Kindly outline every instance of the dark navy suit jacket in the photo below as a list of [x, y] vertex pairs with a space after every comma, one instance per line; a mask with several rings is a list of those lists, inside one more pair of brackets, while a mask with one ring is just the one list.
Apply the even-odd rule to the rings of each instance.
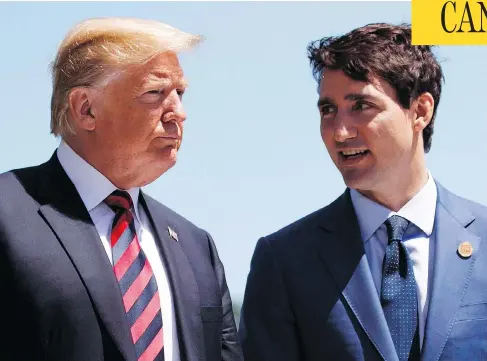
[[[0, 340], [0, 360], [13, 361], [135, 361], [136, 357], [119, 290], [112, 268], [95, 227], [78, 193], [55, 156], [47, 162], [39, 166], [11, 171], [0, 175], [0, 301], [2, 336]], [[224, 269], [210, 235], [142, 192], [140, 198], [152, 224], [162, 260], [166, 268], [174, 302], [179, 345], [182, 361], [243, 361], [237, 335], [231, 301], [225, 278]], [[178, 242], [169, 237], [168, 225], [178, 234]]]
[[[258, 241], [251, 263], [241, 315], [239, 333], [246, 361], [394, 361], [398, 360], [366, 258], [357, 220], [349, 194], [347, 189], [338, 199], [326, 207]], [[438, 196], [432, 242], [434, 254], [428, 291], [430, 297], [421, 361], [468, 361], [487, 360], [487, 208], [454, 195], [437, 183]], [[463, 258], [456, 252], [461, 242], [468, 242], [474, 247], [471, 257]]]

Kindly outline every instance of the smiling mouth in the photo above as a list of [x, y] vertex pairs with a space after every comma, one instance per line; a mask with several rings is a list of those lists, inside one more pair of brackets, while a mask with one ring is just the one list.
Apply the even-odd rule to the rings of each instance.
[[345, 160], [358, 160], [368, 155], [371, 152], [367, 149], [349, 149], [347, 150], [339, 151], [340, 158], [344, 159]]

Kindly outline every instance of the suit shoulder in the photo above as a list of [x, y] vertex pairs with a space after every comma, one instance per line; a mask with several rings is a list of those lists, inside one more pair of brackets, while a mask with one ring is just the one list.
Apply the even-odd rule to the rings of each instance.
[[26, 217], [34, 212], [37, 212], [40, 200], [38, 196], [39, 192], [39, 187], [41, 175], [39, 171], [40, 166], [22, 168], [10, 170], [0, 174], [0, 228], [17, 223], [25, 222]]
[[487, 217], [487, 206], [480, 203], [464, 197], [454, 193], [445, 189], [440, 193], [443, 198], [447, 197], [449, 203], [453, 204], [457, 204], [471, 213], [476, 216]]
[[0, 174], [0, 192], [2, 191], [6, 191], [9, 186], [13, 184], [17, 181], [14, 172], [11, 170], [1, 173]]
[[299, 242], [307, 237], [305, 237], [308, 232], [312, 231], [326, 220], [335, 205], [335, 203], [339, 201], [341, 197], [331, 203], [310, 213], [297, 220], [262, 238], [267, 240], [268, 243], [273, 246], [291, 244], [289, 243]]
[[480, 217], [487, 218], [487, 206], [484, 205], [475, 201], [466, 198], [460, 197], [459, 197], [464, 203], [466, 207], [467, 208], [475, 215]]
[[0, 199], [16, 197], [20, 194], [33, 194], [38, 187], [40, 174], [45, 166], [44, 164], [40, 165], [14, 169], [1, 173], [0, 174]]
[[[487, 206], [480, 203], [456, 194], [444, 189], [443, 188], [440, 192], [441, 199], [440, 202], [448, 209], [451, 214], [461, 222], [464, 223], [474, 219], [474, 229], [483, 233], [487, 232]], [[467, 215], [465, 219], [465, 214]]]
[[460, 196], [456, 196], [458, 201], [462, 202], [463, 207], [467, 209], [475, 218], [477, 223], [480, 221], [483, 225], [485, 227], [487, 227], [487, 206], [477, 202]]

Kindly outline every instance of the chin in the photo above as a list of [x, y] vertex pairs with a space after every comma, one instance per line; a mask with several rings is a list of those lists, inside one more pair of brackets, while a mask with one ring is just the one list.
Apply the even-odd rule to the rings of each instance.
[[350, 171], [346, 172], [342, 172], [343, 181], [348, 188], [359, 190], [365, 190], [365, 191], [373, 189], [375, 184], [374, 178], [364, 172], [353, 172]]
[[167, 147], [155, 149], [150, 155], [153, 165], [155, 162], [158, 166], [165, 167], [172, 167], [176, 163], [178, 150], [172, 146]]
[[141, 177], [144, 181], [145, 186], [146, 185], [156, 180], [170, 169], [176, 164], [176, 157], [158, 157], [152, 157], [144, 162], [143, 166], [139, 168], [139, 173], [141, 173]]
[[176, 158], [171, 157], [166, 159], [157, 161], [156, 164], [153, 164], [154, 173], [157, 173], [159, 177], [173, 167], [176, 163]]
[[170, 169], [174, 165], [168, 164], [161, 164], [157, 165], [151, 164], [153, 165], [149, 165], [148, 170], [144, 171], [143, 178], [142, 176], [142, 181], [137, 186], [142, 187], [150, 184], [157, 180], [160, 177]]

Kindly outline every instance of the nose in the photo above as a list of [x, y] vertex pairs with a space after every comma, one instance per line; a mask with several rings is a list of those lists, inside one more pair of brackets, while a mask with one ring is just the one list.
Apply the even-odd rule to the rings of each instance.
[[185, 112], [181, 97], [176, 90], [173, 90], [166, 99], [165, 105], [166, 109], [163, 119], [164, 122], [172, 121], [173, 122], [184, 122], [186, 119], [186, 112]]
[[336, 142], [342, 143], [347, 141], [347, 140], [355, 138], [357, 135], [357, 130], [352, 121], [346, 117], [342, 116], [341, 117], [337, 115], [335, 119], [334, 130], [334, 137]]
[[346, 142], [348, 140], [356, 137], [356, 131], [353, 130], [348, 127], [341, 125], [335, 129], [334, 136], [335, 140], [340, 143]]

